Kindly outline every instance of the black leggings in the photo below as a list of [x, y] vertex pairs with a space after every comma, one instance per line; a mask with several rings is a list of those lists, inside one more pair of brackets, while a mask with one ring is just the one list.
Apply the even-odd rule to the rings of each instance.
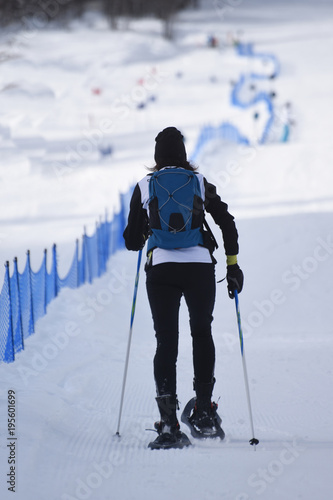
[[146, 284], [148, 297], [152, 313], [157, 342], [157, 347], [154, 359], [154, 376], [158, 395], [176, 394], [176, 367], [178, 352], [179, 320], [179, 308], [182, 295], [184, 296], [189, 312], [193, 349], [193, 366], [195, 379], [202, 382], [211, 382], [214, 376], [215, 354], [215, 348], [211, 333], [212, 316], [215, 300], [215, 264], [201, 263], [164, 263], [147, 268], [147, 275]]

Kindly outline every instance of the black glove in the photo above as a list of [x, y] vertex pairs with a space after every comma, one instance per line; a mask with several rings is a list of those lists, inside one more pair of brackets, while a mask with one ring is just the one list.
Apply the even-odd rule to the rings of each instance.
[[233, 299], [234, 297], [234, 293], [235, 289], [239, 294], [241, 292], [243, 287], [244, 277], [243, 273], [238, 264], [234, 264], [232, 265], [228, 265], [227, 268], [227, 277], [226, 275], [228, 286], [228, 293], [230, 298]]

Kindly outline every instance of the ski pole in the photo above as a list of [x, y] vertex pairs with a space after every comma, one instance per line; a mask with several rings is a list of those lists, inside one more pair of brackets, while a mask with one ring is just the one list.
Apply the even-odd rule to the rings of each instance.
[[126, 356], [122, 388], [120, 404], [117, 429], [116, 434], [118, 436], [120, 436], [119, 431], [123, 405], [125, 390], [127, 375], [129, 360], [130, 351], [132, 335], [134, 317], [135, 311], [137, 294], [139, 279], [140, 266], [141, 264], [142, 250], [140, 250], [138, 256], [137, 268], [134, 289], [133, 299], [132, 304], [130, 325]]
[[238, 294], [237, 290], [234, 290], [235, 303], [236, 307], [237, 318], [241, 351], [243, 368], [245, 385], [249, 414], [252, 433], [252, 439], [250, 439], [249, 443], [255, 446], [259, 444], [259, 440], [254, 437], [254, 429], [252, 413], [250, 397], [249, 385], [248, 380], [247, 369], [245, 356], [244, 347], [243, 335], [241, 325], [241, 320], [239, 306]]

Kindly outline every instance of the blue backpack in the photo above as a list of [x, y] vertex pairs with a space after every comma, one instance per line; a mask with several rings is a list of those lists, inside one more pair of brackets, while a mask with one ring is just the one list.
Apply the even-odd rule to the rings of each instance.
[[148, 251], [156, 247], [166, 249], [185, 248], [198, 245], [203, 245], [203, 238], [202, 229], [204, 216], [203, 203], [201, 196], [200, 184], [197, 176], [194, 172], [182, 168], [172, 167], [155, 172], [151, 177], [149, 183], [149, 222], [151, 233], [148, 243]]

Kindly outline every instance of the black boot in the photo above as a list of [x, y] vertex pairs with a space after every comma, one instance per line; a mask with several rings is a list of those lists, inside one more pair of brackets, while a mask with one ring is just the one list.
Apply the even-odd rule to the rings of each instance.
[[178, 408], [178, 401], [176, 396], [166, 395], [156, 397], [156, 400], [160, 414], [161, 418], [160, 422], [158, 424], [160, 434], [166, 434], [175, 435], [179, 429], [179, 425], [177, 417], [176, 412]]
[[217, 404], [211, 401], [215, 380], [213, 377], [212, 381], [207, 383], [194, 380], [194, 389], [196, 393], [196, 400], [192, 415], [190, 416], [190, 420], [193, 426], [201, 433], [208, 436], [216, 434], [216, 418]]
[[177, 398], [176, 396], [166, 395], [156, 397], [156, 399], [161, 418], [160, 422], [155, 422], [155, 428], [158, 433], [158, 437], [152, 442], [148, 446], [152, 449], [182, 448], [191, 444], [186, 435], [180, 431], [180, 426], [177, 418], [176, 411], [179, 408]]

